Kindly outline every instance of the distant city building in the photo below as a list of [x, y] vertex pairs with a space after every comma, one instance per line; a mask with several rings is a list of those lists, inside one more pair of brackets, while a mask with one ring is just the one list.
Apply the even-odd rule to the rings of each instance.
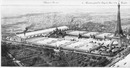
[[[54, 31], [55, 30], [57, 29], [55, 28], [48, 28], [50, 29], [41, 30], [29, 32], [27, 32], [24, 34], [25, 33], [18, 34], [16, 35], [22, 38], [30, 38], [40, 36], [45, 36], [49, 34], [49, 33]], [[70, 29], [66, 26], [62, 26], [60, 27], [56, 27], [61, 30], [65, 30]]]

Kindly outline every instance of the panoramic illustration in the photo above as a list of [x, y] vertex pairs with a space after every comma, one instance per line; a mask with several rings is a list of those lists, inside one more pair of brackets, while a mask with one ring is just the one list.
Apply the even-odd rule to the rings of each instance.
[[82, 0], [84, 1], [72, 0], [68, 1], [62, 0], [49, 0], [51, 1], [43, 0], [10, 0], [12, 1], [7, 0], [3, 0], [1, 14], [1, 37], [2, 35], [1, 44], [1, 66], [4, 67], [8, 66], [21, 67], [130, 67], [130, 27], [130, 1], [126, 0]]

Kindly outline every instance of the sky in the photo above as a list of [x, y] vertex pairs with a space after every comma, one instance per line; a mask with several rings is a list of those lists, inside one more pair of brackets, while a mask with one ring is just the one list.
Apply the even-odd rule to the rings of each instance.
[[[2, 17], [14, 16], [21, 15], [29, 13], [39, 13], [54, 12], [61, 12], [65, 13], [78, 12], [104, 12], [104, 10], [108, 12], [110, 11], [111, 12], [115, 12], [117, 9], [117, 4], [118, 0], [2, 0], [1, 13]], [[121, 10], [124, 12], [129, 12], [130, 10], [130, 0], [120, 0], [121, 6]]]

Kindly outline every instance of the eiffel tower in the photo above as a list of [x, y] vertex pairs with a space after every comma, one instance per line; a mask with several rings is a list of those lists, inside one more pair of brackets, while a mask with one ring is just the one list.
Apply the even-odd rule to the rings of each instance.
[[117, 19], [117, 23], [116, 28], [114, 36], [115, 34], [115, 36], [120, 38], [124, 36], [121, 25], [121, 21], [120, 10], [120, 3], [118, 3], [118, 8]]
[[121, 22], [120, 9], [120, 3], [118, 1], [118, 8], [117, 19], [117, 23], [115, 32], [114, 36], [118, 38], [119, 39], [117, 39], [119, 44], [118, 45], [120, 48], [122, 46], [122, 42], [124, 37], [125, 37], [121, 26]]

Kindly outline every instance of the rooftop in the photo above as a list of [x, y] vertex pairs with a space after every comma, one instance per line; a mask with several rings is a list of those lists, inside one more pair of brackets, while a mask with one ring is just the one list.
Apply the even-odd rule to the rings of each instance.
[[[48, 33], [54, 31], [56, 28], [50, 28], [48, 29], [42, 30], [30, 32], [27, 32], [24, 36], [24, 33], [18, 34], [16, 35], [22, 38], [25, 38], [29, 36], [36, 35], [44, 33]], [[61, 27], [57, 27], [58, 29], [65, 30], [63, 29], [68, 29], [68, 27], [66, 26], [59, 26]]]
[[[61, 47], [66, 49], [79, 50], [84, 52], [88, 52], [101, 46], [103, 46], [108, 47], [108, 46], [113, 40], [102, 40], [102, 41], [90, 38], [86, 39], [76, 39], [74, 40], [62, 38], [52, 38], [42, 37], [38, 37], [40, 38], [28, 39], [27, 38], [27, 42], [29, 42], [42, 46], [48, 46], [57, 47]], [[114, 42], [115, 46], [116, 44], [115, 43], [118, 42], [114, 40], [115, 44]]]

